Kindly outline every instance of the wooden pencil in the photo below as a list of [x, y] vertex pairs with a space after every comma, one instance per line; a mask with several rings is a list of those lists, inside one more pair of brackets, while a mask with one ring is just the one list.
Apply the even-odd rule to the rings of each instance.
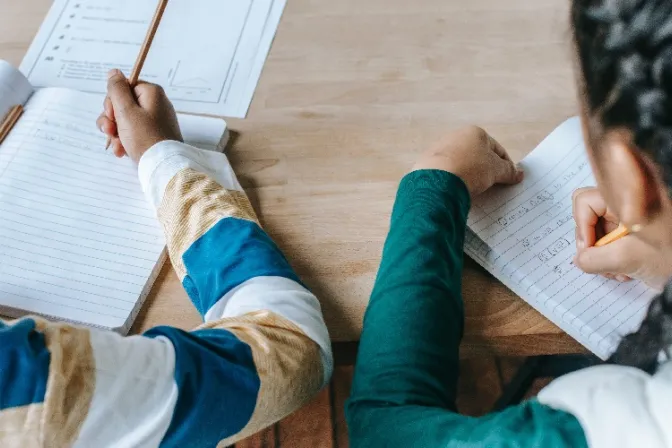
[[160, 0], [144, 41], [139, 54], [129, 78], [129, 83], [133, 88], [137, 85], [141, 72], [156, 34], [169, 0]]
[[[137, 84], [145, 62], [165, 11], [169, 0], [159, 0], [155, 13], [135, 63], [128, 81], [131, 87], [134, 88]], [[106, 148], [107, 150], [111, 144], [111, 138], [108, 137]]]
[[4, 141], [11, 131], [16, 123], [19, 119], [23, 113], [24, 109], [22, 105], [16, 105], [11, 108], [7, 115], [5, 119], [0, 126], [0, 145]]
[[619, 224], [618, 228], [608, 234], [595, 243], [595, 247], [602, 247], [614, 242], [630, 234], [630, 230], [623, 224]]

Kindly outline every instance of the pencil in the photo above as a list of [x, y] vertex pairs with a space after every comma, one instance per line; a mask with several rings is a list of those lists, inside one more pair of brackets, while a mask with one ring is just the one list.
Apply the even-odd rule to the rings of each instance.
[[620, 224], [617, 229], [611, 232], [599, 240], [595, 245], [595, 247], [602, 247], [614, 242], [630, 234], [630, 230], [623, 224]]
[[[150, 49], [167, 6], [169, 0], [159, 0], [156, 11], [153, 18], [140, 51], [128, 80], [132, 89], [137, 85], [142, 70]], [[108, 137], [106, 147], [106, 151], [111, 144], [111, 138]]]
[[24, 109], [22, 105], [16, 105], [11, 108], [7, 115], [5, 119], [0, 126], [0, 145], [4, 141], [11, 131], [16, 123], [19, 119], [23, 113]]

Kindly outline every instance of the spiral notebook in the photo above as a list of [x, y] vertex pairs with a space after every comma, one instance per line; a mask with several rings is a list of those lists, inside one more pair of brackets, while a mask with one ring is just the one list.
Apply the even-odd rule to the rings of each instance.
[[[0, 147], [0, 316], [19, 317], [30, 314], [127, 333], [166, 258], [164, 237], [154, 211], [143, 196], [135, 164], [128, 159], [118, 159], [104, 149], [106, 141], [94, 122], [102, 110], [103, 96], [56, 88], [34, 90], [26, 78], [6, 62], [0, 61], [0, 120], [13, 105], [23, 104], [25, 112]], [[185, 140], [201, 148], [214, 150], [223, 146], [227, 126], [223, 120], [190, 116], [179, 116]]]
[[638, 328], [655, 293], [641, 282], [620, 283], [603, 277], [585, 274], [572, 264], [575, 253], [575, 225], [572, 214], [572, 192], [578, 188], [595, 184], [584, 146], [579, 118], [572, 118], [561, 125], [542, 142], [521, 164], [527, 174], [525, 180], [518, 186], [496, 188], [475, 199], [468, 221], [465, 252], [529, 304], [599, 357], [606, 359], [615, 349], [622, 337]]

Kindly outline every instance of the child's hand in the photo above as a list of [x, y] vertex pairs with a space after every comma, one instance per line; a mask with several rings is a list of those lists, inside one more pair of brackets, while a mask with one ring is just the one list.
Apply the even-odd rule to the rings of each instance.
[[421, 156], [413, 170], [430, 169], [437, 169], [453, 173], [464, 181], [472, 197], [477, 196], [497, 184], [516, 184], [523, 180], [523, 172], [512, 161], [500, 144], [487, 134], [483, 129], [474, 126], [455, 131], [447, 136], [433, 148]]
[[109, 75], [108, 86], [108, 94], [104, 104], [104, 111], [97, 121], [98, 128], [110, 137], [114, 154], [118, 157], [128, 156], [137, 163], [145, 152], [157, 143], [167, 140], [173, 140], [182, 141], [182, 137], [174, 108], [161, 87], [156, 85], [145, 83], [139, 83], [132, 91], [125, 76], [118, 70], [112, 70]]
[[621, 281], [628, 281], [634, 278], [644, 281], [651, 287], [662, 290], [667, 280], [672, 274], [672, 258], [669, 254], [669, 250], [663, 250], [652, 246], [643, 241], [635, 235], [630, 235], [600, 248], [592, 247], [600, 238], [618, 227], [619, 221], [617, 217], [611, 213], [598, 189], [594, 188], [584, 188], [576, 191], [573, 196], [573, 211], [576, 227], [577, 254], [574, 263], [586, 273], [598, 274]]

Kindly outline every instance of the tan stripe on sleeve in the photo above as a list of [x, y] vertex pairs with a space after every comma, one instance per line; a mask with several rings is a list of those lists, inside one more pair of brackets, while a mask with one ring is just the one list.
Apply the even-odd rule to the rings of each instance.
[[62, 324], [48, 323], [44, 321], [38, 321], [38, 330], [44, 334], [47, 348], [51, 354], [50, 366], [45, 399], [43, 420], [44, 428], [44, 438], [48, 442], [48, 446], [63, 447], [71, 446], [77, 439], [80, 430], [89, 410], [95, 387], [95, 360], [89, 336], [89, 330]]
[[226, 447], [253, 434], [283, 418], [310, 401], [321, 388], [323, 380], [323, 370], [319, 346], [309, 338], [292, 322], [270, 311], [259, 311], [233, 318], [225, 319], [207, 324], [200, 328], [219, 328], [228, 330], [251, 347], [255, 366], [260, 379], [260, 389], [253, 415], [241, 432], [220, 442], [217, 447]]
[[46, 347], [50, 354], [50, 362], [44, 403], [36, 404], [0, 411], [0, 446], [4, 448], [60, 447], [68, 447], [74, 444], [88, 412], [93, 395], [95, 384], [95, 363], [88, 330], [67, 325], [50, 323], [44, 320], [33, 318], [36, 323], [36, 330], [44, 334]]
[[247, 220], [258, 223], [256, 215], [247, 197], [244, 192], [226, 189], [203, 173], [188, 168], [181, 171], [172, 178], [168, 184], [158, 214], [168, 241], [168, 248], [171, 260], [181, 282], [187, 274], [182, 258], [185, 251], [219, 221], [224, 218], [231, 217]]

